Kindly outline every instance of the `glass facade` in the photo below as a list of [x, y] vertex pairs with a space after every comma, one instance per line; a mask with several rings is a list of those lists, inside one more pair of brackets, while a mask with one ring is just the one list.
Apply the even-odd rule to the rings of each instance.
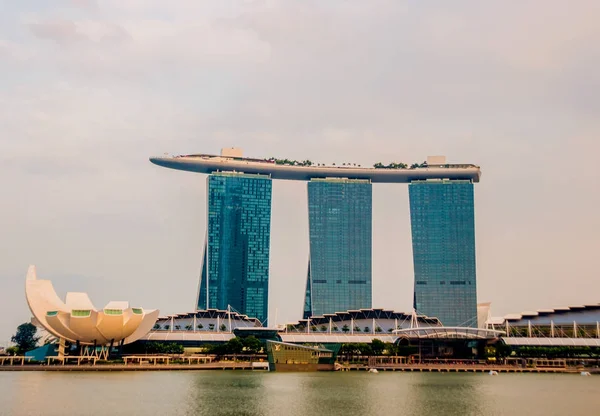
[[312, 179], [308, 184], [310, 259], [305, 293], [304, 318], [353, 309], [371, 308], [372, 300], [372, 186], [369, 180], [353, 180], [337, 179]]
[[207, 199], [208, 211], [206, 243], [204, 249], [201, 278], [197, 305], [198, 309], [217, 309], [226, 310], [229, 304], [235, 311], [258, 319], [265, 324], [268, 316], [268, 289], [272, 180], [267, 176], [223, 172], [210, 174], [207, 179]]
[[457, 180], [428, 180], [412, 182], [409, 186], [410, 210], [415, 281], [414, 292], [414, 307], [418, 313], [439, 318], [445, 326], [477, 326], [476, 270], [473, 184], [469, 181]]

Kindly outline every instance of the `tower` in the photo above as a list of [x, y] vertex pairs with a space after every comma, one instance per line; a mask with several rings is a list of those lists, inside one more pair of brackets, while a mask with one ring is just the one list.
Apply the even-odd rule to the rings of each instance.
[[305, 294], [303, 318], [352, 309], [371, 308], [372, 300], [372, 186], [369, 180], [358, 180], [339, 178], [313, 179], [308, 182], [309, 231], [310, 255]]
[[432, 179], [415, 181], [409, 184], [410, 209], [414, 270], [414, 307], [418, 313], [437, 318], [446, 326], [477, 326], [476, 268], [473, 183], [469, 180], [454, 180]]
[[266, 175], [251, 175], [229, 172], [217, 172], [207, 176], [207, 231], [197, 303], [197, 309], [226, 309], [229, 305], [239, 312], [266, 322], [268, 315], [268, 293], [272, 180]]

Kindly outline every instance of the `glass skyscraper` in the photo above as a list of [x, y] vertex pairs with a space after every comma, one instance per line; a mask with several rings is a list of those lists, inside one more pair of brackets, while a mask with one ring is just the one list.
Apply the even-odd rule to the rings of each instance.
[[473, 184], [467, 180], [437, 180], [413, 181], [409, 186], [410, 210], [415, 281], [414, 292], [414, 307], [418, 313], [439, 318], [445, 326], [477, 326], [476, 270]]
[[372, 184], [367, 180], [332, 179], [311, 179], [308, 184], [309, 229], [310, 255], [304, 305], [304, 318], [354, 309], [371, 308], [372, 304]]
[[229, 305], [237, 312], [258, 318], [265, 324], [268, 316], [268, 294], [271, 206], [272, 181], [269, 176], [223, 172], [210, 174], [207, 178], [207, 232], [197, 304], [198, 310], [211, 308], [225, 310]]

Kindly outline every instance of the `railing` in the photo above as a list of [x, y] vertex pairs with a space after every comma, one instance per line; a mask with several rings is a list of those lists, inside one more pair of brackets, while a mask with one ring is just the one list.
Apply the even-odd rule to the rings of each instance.
[[25, 356], [0, 356], [0, 365], [6, 365], [7, 361], [9, 364], [7, 365], [15, 365], [15, 361], [18, 365], [24, 365], [27, 360], [27, 362], [32, 361], [33, 357]]

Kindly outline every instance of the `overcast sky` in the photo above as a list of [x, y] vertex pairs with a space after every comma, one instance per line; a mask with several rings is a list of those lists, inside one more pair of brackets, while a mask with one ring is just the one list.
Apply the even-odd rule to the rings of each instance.
[[[475, 189], [479, 301], [491, 301], [494, 315], [600, 301], [600, 25], [600, 3], [596, 0], [409, 1], [395, 0], [282, 1], [43, 0], [0, 0], [0, 227], [0, 345], [7, 341], [17, 325], [31, 318], [24, 297], [24, 278], [29, 264], [37, 264], [39, 277], [52, 280], [59, 293], [87, 291], [98, 308], [110, 300], [124, 300], [168, 314], [190, 311], [195, 301], [205, 230], [206, 176], [152, 166], [147, 157], [168, 153], [218, 153], [221, 147], [240, 146], [247, 156], [304, 159], [328, 163], [421, 162], [429, 155], [445, 154], [451, 162], [480, 164], [484, 176]], [[306, 183], [277, 181], [273, 187], [270, 294], [270, 317], [280, 323], [301, 318], [308, 254]], [[375, 184], [374, 189], [373, 305], [407, 312], [412, 307], [413, 273], [407, 186]]]

